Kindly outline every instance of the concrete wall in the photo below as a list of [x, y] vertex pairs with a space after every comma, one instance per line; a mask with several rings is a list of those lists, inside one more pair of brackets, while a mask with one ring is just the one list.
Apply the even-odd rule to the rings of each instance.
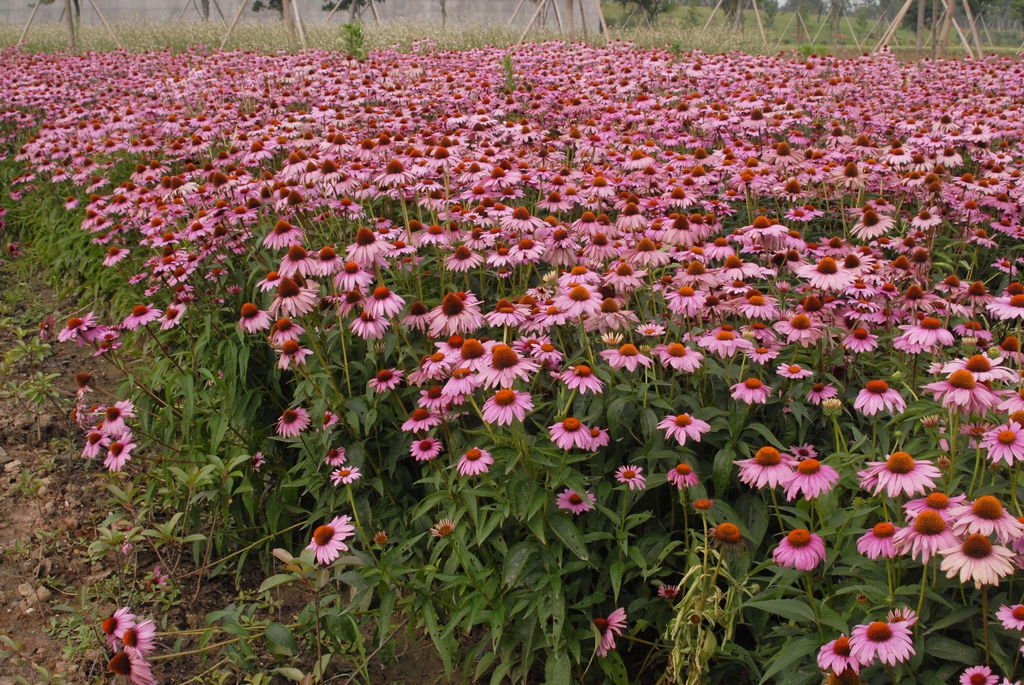
[[[94, 0], [109, 21], [174, 21], [183, 7], [193, 0]], [[513, 14], [520, 0], [447, 0], [446, 12], [450, 23], [495, 23], [506, 25]], [[441, 10], [438, 0], [379, 0], [377, 6], [382, 21], [395, 20], [436, 23], [441, 23]], [[23, 25], [31, 12], [31, 0], [0, 0], [0, 22]], [[307, 24], [321, 23], [328, 13], [321, 12], [322, 0], [296, 0]], [[64, 0], [55, 0], [53, 4], [40, 6], [35, 22], [57, 22], [62, 14]], [[579, 6], [583, 4], [589, 30], [596, 30], [597, 22], [594, 0], [575, 0], [575, 24], [579, 27]], [[514, 24], [524, 26], [536, 8], [535, 0], [525, 0]], [[274, 21], [278, 16], [276, 12], [252, 12], [247, 10], [243, 15], [244, 21]], [[88, 0], [80, 0], [83, 23], [96, 24], [99, 20]], [[225, 16], [230, 19], [238, 7], [238, 0], [216, 0]], [[348, 13], [339, 10], [332, 19], [332, 23], [342, 23], [348, 19]], [[185, 19], [198, 20], [199, 14], [190, 6], [185, 15]], [[373, 23], [372, 12], [368, 8], [363, 15], [363, 22]], [[548, 9], [547, 25], [556, 26], [553, 13]], [[214, 21], [221, 20], [211, 0], [211, 14]], [[565, 0], [556, 0], [563, 13]]]

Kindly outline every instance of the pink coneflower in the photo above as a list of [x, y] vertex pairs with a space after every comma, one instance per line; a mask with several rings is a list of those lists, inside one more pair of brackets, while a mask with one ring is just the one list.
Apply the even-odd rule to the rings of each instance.
[[987, 432], [980, 443], [980, 447], [987, 450], [989, 460], [996, 464], [1001, 460], [1006, 462], [1008, 466], [1012, 466], [1014, 462], [1024, 461], [1024, 428], [1018, 423], [1011, 419], [1008, 423]]
[[885, 461], [867, 463], [868, 468], [858, 473], [863, 488], [870, 490], [876, 495], [885, 490], [889, 497], [895, 497], [900, 494], [913, 495], [934, 488], [935, 479], [941, 478], [941, 472], [928, 460], [916, 460], [906, 452], [898, 451], [888, 456]]
[[1000, 320], [1007, 320], [1015, 318], [1024, 317], [1024, 293], [1015, 295], [995, 298], [987, 305], [987, 309]]
[[949, 548], [940, 550], [939, 553], [944, 557], [940, 565], [940, 570], [945, 571], [948, 579], [959, 575], [960, 583], [965, 584], [972, 579], [979, 590], [984, 585], [998, 585], [1002, 577], [1012, 575], [1016, 567], [1014, 553], [1000, 545], [994, 545], [986, 535], [974, 533], [967, 536], [963, 542]]
[[[985, 666], [974, 666], [966, 669], [961, 676], [959, 681], [960, 685], [996, 685], [999, 681], [998, 676], [994, 675], [989, 667]], [[1010, 683], [1005, 678], [1003, 683]]]
[[652, 349], [652, 354], [657, 356], [663, 367], [674, 369], [678, 371], [694, 372], [700, 367], [703, 355], [680, 343], [676, 342], [665, 345], [658, 345]]
[[804, 571], [814, 570], [825, 558], [825, 547], [822, 538], [802, 528], [798, 528], [790, 532], [787, 536], [783, 538], [773, 552], [773, 560], [781, 566]]
[[1008, 512], [998, 499], [990, 495], [986, 495], [978, 498], [975, 502], [961, 504], [950, 509], [950, 516], [953, 522], [952, 527], [953, 533], [958, 536], [962, 536], [966, 534], [996, 535], [998, 540], [1004, 544], [1019, 539], [1024, 533], [1024, 526]]
[[94, 429], [88, 432], [86, 436], [85, 443], [82, 453], [83, 458], [95, 459], [100, 453], [104, 449], [109, 446], [111, 438], [105, 435], [99, 430]]
[[255, 305], [251, 303], [246, 303], [242, 305], [240, 312], [240, 318], [238, 324], [239, 328], [251, 334], [268, 329], [272, 326], [270, 316], [267, 312], [261, 310]]
[[303, 233], [301, 228], [292, 225], [284, 219], [279, 219], [268, 235], [264, 238], [263, 243], [264, 246], [271, 249], [281, 249], [298, 242], [302, 240]]
[[71, 317], [64, 328], [58, 333], [58, 341], [63, 342], [71, 339], [75, 340], [80, 347], [86, 342], [91, 342], [94, 336], [90, 333], [96, 328], [96, 319], [93, 312], [89, 311], [84, 317]]
[[252, 456], [252, 467], [254, 472], [259, 472], [260, 468], [265, 462], [265, 457], [262, 452], [258, 452]]
[[313, 259], [302, 245], [296, 244], [292, 244], [282, 259], [281, 264], [277, 271], [283, 277], [289, 277], [299, 273], [302, 277], [308, 277], [316, 275], [319, 269], [317, 260]]
[[280, 347], [288, 340], [298, 341], [300, 337], [305, 331], [305, 329], [286, 318], [280, 318], [271, 326], [270, 333], [270, 341], [272, 345]]
[[439, 414], [423, 408], [416, 408], [402, 426], [402, 430], [408, 432], [418, 432], [426, 430], [441, 423], [441, 418]]
[[409, 453], [419, 462], [428, 462], [432, 459], [435, 459], [441, 452], [441, 441], [434, 437], [426, 437], [420, 440], [413, 440], [413, 444], [409, 448]]
[[936, 491], [929, 494], [925, 497], [908, 501], [904, 506], [907, 518], [912, 520], [922, 512], [928, 510], [936, 512], [947, 522], [952, 520], [951, 508], [965, 500], [967, 495], [962, 495], [951, 497], [940, 491]]
[[888, 383], [882, 380], [873, 380], [868, 382], [865, 388], [858, 393], [854, 408], [867, 416], [872, 416], [884, 408], [893, 413], [902, 413], [906, 408], [906, 403], [897, 391], [889, 387]]
[[325, 458], [325, 464], [334, 467], [340, 466], [345, 463], [347, 459], [346, 455], [346, 451], [344, 447], [337, 448], [333, 448], [329, 449]]
[[289, 368], [293, 364], [300, 365], [305, 363], [305, 359], [308, 355], [312, 354], [312, 350], [300, 346], [298, 342], [291, 340], [287, 340], [281, 347], [280, 351], [281, 355], [278, 361], [277, 368], [284, 370]]
[[294, 409], [285, 409], [277, 424], [277, 435], [288, 438], [297, 436], [310, 425], [310, 418], [308, 413], [303, 407], [298, 407]]
[[567, 489], [560, 493], [556, 499], [556, 503], [559, 508], [571, 511], [576, 515], [591, 510], [596, 504], [596, 498], [587, 490], [584, 497], [574, 491]]
[[463, 293], [448, 293], [443, 299], [441, 305], [430, 312], [429, 317], [430, 321], [428, 335], [433, 338], [473, 332], [483, 324], [483, 317], [478, 304], [470, 295]]
[[699, 482], [696, 474], [690, 465], [680, 461], [673, 469], [670, 469], [667, 475], [667, 480], [681, 490], [685, 487], [693, 487]]
[[913, 559], [920, 557], [921, 563], [926, 564], [941, 549], [947, 549], [960, 543], [944, 519], [938, 513], [931, 511], [924, 511], [914, 519], [912, 524], [899, 530], [894, 534], [893, 542], [903, 555], [909, 551]]
[[148, 304], [143, 305], [138, 305], [133, 308], [131, 313], [124, 321], [122, 325], [129, 330], [134, 330], [158, 319], [162, 313], [160, 309], [156, 308]]
[[639, 489], [643, 490], [646, 486], [645, 477], [641, 475], [643, 471], [642, 467], [631, 465], [619, 467], [614, 474], [617, 481], [624, 484], [628, 484], [629, 490]]
[[873, 560], [880, 557], [887, 558], [894, 558], [898, 553], [893, 538], [900, 529], [887, 522], [880, 522], [870, 529], [858, 539], [857, 548], [859, 553]]
[[482, 386], [486, 388], [497, 386], [504, 388], [510, 388], [517, 378], [528, 382], [531, 374], [539, 369], [537, 363], [528, 358], [520, 357], [512, 348], [504, 344], [500, 343], [492, 346], [489, 352], [489, 356], [484, 362], [479, 370]]
[[154, 621], [148, 619], [138, 623], [132, 628], [125, 629], [119, 637], [125, 648], [130, 647], [136, 650], [143, 658], [154, 651], [156, 644], [156, 626]]
[[336, 488], [343, 484], [347, 485], [352, 483], [359, 479], [362, 475], [357, 467], [343, 466], [334, 470], [330, 477], [332, 483]]
[[306, 548], [313, 550], [315, 559], [318, 564], [328, 564], [334, 561], [342, 551], [348, 551], [348, 547], [344, 541], [354, 535], [355, 527], [350, 525], [351, 517], [344, 515], [333, 519], [330, 523], [320, 526], [314, 530], [311, 541]]
[[314, 282], [311, 286], [301, 286], [294, 280], [288, 277], [282, 277], [279, 282], [274, 300], [269, 309], [269, 314], [276, 317], [279, 313], [286, 317], [295, 318], [300, 317], [314, 310], [318, 303], [317, 293], [320, 285]]
[[816, 405], [820, 405], [822, 401], [836, 397], [838, 393], [837, 389], [832, 384], [814, 383], [808, 392], [807, 399]]
[[560, 449], [567, 450], [577, 447], [586, 450], [591, 449], [591, 438], [589, 429], [577, 419], [572, 417], [567, 418], [549, 427], [552, 440]]
[[899, 337], [904, 340], [914, 349], [932, 349], [938, 345], [947, 346], [953, 344], [953, 334], [943, 328], [941, 320], [932, 316], [925, 316], [918, 325], [906, 326], [899, 326], [905, 333]]
[[511, 424], [514, 418], [522, 422], [526, 413], [533, 410], [534, 406], [530, 394], [509, 389], [502, 389], [486, 400], [482, 408], [482, 418], [485, 422], [495, 424], [499, 426]]
[[829, 290], [840, 291], [855, 281], [856, 277], [838, 264], [833, 257], [823, 257], [814, 265], [809, 264], [797, 268], [796, 272], [798, 276], [806, 279], [811, 287], [821, 290]]
[[613, 369], [617, 369], [624, 368], [631, 372], [635, 371], [638, 366], [650, 367], [653, 361], [648, 357], [640, 352], [634, 345], [627, 343], [615, 350], [604, 350], [600, 353], [609, 363]]
[[390, 326], [390, 322], [386, 319], [375, 315], [368, 311], [363, 311], [351, 321], [350, 326], [354, 334], [365, 340], [378, 340], [383, 338], [386, 331]]
[[122, 607], [115, 611], [113, 615], [103, 620], [101, 625], [102, 629], [106, 636], [107, 645], [112, 649], [117, 649], [120, 636], [127, 630], [135, 627], [136, 623], [135, 619], [136, 617], [131, 611], [129, 607]]
[[791, 476], [793, 469], [797, 464], [797, 460], [773, 447], [765, 446], [759, 449], [751, 459], [736, 461], [735, 465], [740, 469], [739, 477], [742, 482], [752, 487], [759, 488], [767, 487], [774, 488]]
[[679, 585], [673, 585], [663, 584], [658, 587], [658, 596], [667, 599], [673, 599], [679, 595]]
[[888, 623], [880, 620], [866, 625], [858, 625], [852, 631], [850, 640], [851, 656], [863, 666], [869, 665], [877, 658], [884, 664], [893, 666], [906, 660], [915, 653], [912, 642], [913, 638], [910, 630], [904, 622]]
[[1013, 630], [1024, 631], [1024, 603], [1010, 606], [1007, 605], [1001, 606], [996, 615], [1006, 630]]
[[864, 353], [869, 352], [877, 348], [877, 337], [864, 328], [856, 328], [847, 336], [842, 340], [842, 345], [851, 351], [857, 353]]
[[817, 657], [817, 663], [822, 670], [842, 673], [848, 669], [859, 674], [860, 663], [851, 656], [850, 639], [844, 635], [840, 637], [822, 646]]
[[488, 472], [489, 466], [493, 464], [494, 460], [488, 452], [477, 448], [471, 448], [466, 451], [457, 464], [457, 469], [462, 476], [473, 476]]
[[381, 369], [368, 383], [371, 388], [374, 392], [379, 394], [395, 388], [400, 384], [404, 374], [403, 371], [396, 369]]
[[131, 442], [132, 438], [131, 431], [126, 430], [117, 440], [110, 442], [104, 464], [110, 471], [120, 471], [127, 462], [131, 460], [131, 452], [137, 445]]
[[741, 382], [731, 386], [732, 393], [731, 394], [732, 399], [740, 400], [748, 404], [760, 403], [765, 404], [772, 389], [764, 384], [758, 379], [754, 378], [749, 378]]
[[109, 661], [107, 665], [107, 671], [114, 674], [125, 678], [134, 685], [153, 685], [155, 681], [150, 667], [141, 653], [133, 647], [126, 646], [122, 651], [118, 651]]
[[823, 337], [826, 332], [819, 321], [804, 314], [798, 314], [788, 320], [784, 319], [774, 323], [773, 328], [780, 333], [787, 336], [787, 343], [798, 343], [804, 348], [815, 344]]
[[702, 337], [698, 341], [698, 345], [723, 358], [730, 358], [739, 351], [744, 350], [750, 350], [754, 348], [753, 344], [749, 341], [736, 335], [731, 329], [724, 326], [716, 333], [710, 333]]
[[365, 302], [364, 309], [377, 317], [384, 318], [392, 317], [396, 315], [401, 311], [405, 304], [405, 300], [393, 292], [385, 286], [376, 287]]
[[817, 459], [808, 458], [798, 462], [795, 472], [794, 471], [779, 481], [784, 490], [788, 502], [802, 494], [806, 500], [812, 500], [829, 491], [839, 480], [839, 473], [830, 466], [820, 463]]
[[627, 616], [625, 610], [621, 608], [617, 608], [606, 618], [599, 618], [593, 619], [593, 624], [601, 635], [600, 641], [596, 648], [596, 656], [603, 657], [607, 655], [608, 650], [616, 648], [615, 635], [621, 635], [626, 625], [626, 620]]
[[127, 429], [125, 418], [135, 418], [134, 404], [127, 400], [121, 400], [112, 405], [103, 409], [103, 419], [100, 429], [104, 434], [113, 437], [121, 436]]
[[348, 246], [346, 253], [347, 260], [354, 262], [363, 268], [371, 268], [375, 266], [383, 267], [387, 265], [386, 257], [395, 249], [393, 245], [378, 237], [368, 228], [364, 226], [357, 231], [355, 243]]
[[996, 406], [1000, 401], [1000, 397], [990, 390], [984, 385], [977, 382], [972, 372], [965, 369], [955, 370], [946, 380], [924, 385], [923, 389], [933, 393], [935, 401], [941, 401], [944, 408], [958, 408], [963, 414], [985, 414], [989, 408]]
[[431, 529], [431, 536], [437, 538], [446, 538], [454, 531], [455, 523], [452, 519], [446, 518], [439, 520]]
[[600, 394], [603, 388], [603, 383], [593, 372], [589, 366], [583, 364], [579, 364], [574, 366], [570, 366], [562, 373], [558, 375], [559, 379], [563, 381], [569, 389], [579, 391], [581, 395], [589, 391], [595, 394]]
[[682, 446], [688, 438], [696, 442], [701, 442], [701, 435], [710, 430], [710, 425], [702, 420], [694, 418], [688, 414], [685, 413], [673, 416], [668, 416], [658, 424], [658, 428], [666, 431], [666, 439], [676, 439]]
[[803, 368], [797, 364], [785, 365], [787, 364], [780, 364], [776, 370], [779, 375], [791, 379], [801, 379], [813, 375], [813, 371]]

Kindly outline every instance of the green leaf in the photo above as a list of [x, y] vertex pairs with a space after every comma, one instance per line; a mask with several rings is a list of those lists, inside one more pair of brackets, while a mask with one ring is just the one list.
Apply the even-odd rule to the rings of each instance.
[[268, 651], [276, 655], [285, 656], [295, 655], [298, 651], [298, 645], [291, 631], [286, 625], [279, 623], [270, 623], [264, 631], [264, 637], [267, 644]]
[[615, 601], [617, 602], [624, 570], [624, 565], [622, 561], [617, 561], [611, 565], [609, 573]]
[[527, 540], [513, 545], [505, 556], [502, 575], [503, 583], [508, 586], [514, 585], [533, 549], [533, 544]]
[[978, 663], [977, 651], [973, 645], [967, 645], [961, 642], [942, 636], [929, 636], [926, 641], [926, 653], [937, 658], [949, 661], [956, 661], [968, 665], [974, 665]]
[[545, 685], [571, 685], [571, 665], [568, 656], [564, 654], [556, 654], [548, 659], [545, 666]]
[[274, 673], [281, 675], [291, 681], [299, 682], [305, 677], [302, 671], [293, 667], [282, 667], [275, 669]]
[[800, 621], [814, 621], [814, 616], [810, 607], [803, 601], [788, 599], [783, 599], [779, 600], [766, 600], [747, 602], [743, 607], [759, 609], [780, 616], [789, 620]]
[[764, 683], [779, 673], [790, 668], [818, 649], [821, 641], [813, 637], [802, 637], [787, 641], [776, 655], [770, 660], [771, 666], [763, 674], [760, 683]]
[[617, 651], [611, 650], [607, 656], [599, 659], [600, 665], [608, 679], [615, 685], [629, 685], [629, 677], [625, 666]]
[[589, 558], [587, 553], [586, 546], [581, 535], [573, 522], [564, 516], [559, 514], [554, 514], [547, 520], [550, 526], [557, 536], [566, 546], [570, 551], [583, 561], [587, 561]]
[[716, 494], [724, 492], [729, 482], [735, 457], [735, 453], [732, 447], [728, 447], [718, 452], [714, 459], [712, 473]]
[[295, 576], [291, 574], [277, 574], [265, 580], [261, 585], [258, 592], [262, 592], [287, 583], [296, 580]]

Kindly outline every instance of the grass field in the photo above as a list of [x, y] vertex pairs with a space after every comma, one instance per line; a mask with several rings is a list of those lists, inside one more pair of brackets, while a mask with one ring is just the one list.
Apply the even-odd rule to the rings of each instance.
[[[742, 51], [752, 54], [767, 54], [808, 45], [816, 52], [849, 55], [873, 49], [885, 27], [854, 17], [842, 22], [843, 33], [832, 40], [825, 16], [801, 15], [807, 29], [797, 32], [793, 13], [779, 12], [769, 25], [764, 16], [766, 40], [762, 40], [753, 11], [746, 11], [743, 33], [726, 27], [723, 13], [719, 12], [706, 32], [703, 28], [711, 8], [679, 6], [649, 25], [639, 14], [631, 15], [616, 3], [605, 3], [605, 12], [613, 40], [632, 41], [640, 47], [670, 46], [683, 51], [698, 49], [708, 52]], [[444, 29], [433, 24], [390, 22], [382, 25], [366, 24], [364, 30], [368, 49], [378, 49], [397, 44], [407, 51], [414, 41], [430, 38], [439, 49], [466, 49], [488, 45], [506, 47], [519, 41], [521, 28], [507, 29], [503, 23], [486, 26], [452, 25]], [[132, 52], [168, 48], [175, 52], [201, 45], [213, 48], [219, 46], [226, 30], [225, 23], [188, 21], [157, 23], [115, 23], [113, 28], [122, 45]], [[288, 33], [282, 22], [241, 22], [232, 36], [228, 48], [271, 52], [289, 49]], [[33, 52], [51, 52], [67, 48], [67, 32], [63, 24], [46, 23], [31, 27], [23, 49]], [[339, 21], [324, 25], [322, 16], [313, 17], [306, 27], [310, 48], [333, 49], [341, 46]], [[78, 47], [83, 50], [106, 51], [117, 47], [102, 26], [88, 25], [79, 28]], [[981, 32], [985, 53], [1015, 54], [1020, 39], [1011, 32]], [[901, 57], [915, 58], [914, 33], [901, 28], [891, 46]], [[0, 48], [15, 45], [24, 27], [0, 22]], [[527, 38], [532, 41], [554, 40], [562, 37], [551, 19], [547, 25], [533, 29]], [[578, 35], [578, 39], [597, 45], [605, 42], [602, 34], [589, 25], [586, 37]], [[953, 30], [950, 40], [950, 56], [961, 56], [965, 53]]]

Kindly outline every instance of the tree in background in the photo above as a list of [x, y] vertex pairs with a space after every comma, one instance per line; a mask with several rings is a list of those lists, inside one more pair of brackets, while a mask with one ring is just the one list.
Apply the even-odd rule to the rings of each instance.
[[622, 6], [624, 10], [631, 6], [637, 9], [646, 15], [649, 19], [653, 19], [660, 14], [666, 13], [679, 4], [679, 0], [615, 0]]
[[776, 17], [778, 14], [780, 7], [778, 0], [761, 0], [759, 5], [763, 21], [766, 28], [773, 28]]

